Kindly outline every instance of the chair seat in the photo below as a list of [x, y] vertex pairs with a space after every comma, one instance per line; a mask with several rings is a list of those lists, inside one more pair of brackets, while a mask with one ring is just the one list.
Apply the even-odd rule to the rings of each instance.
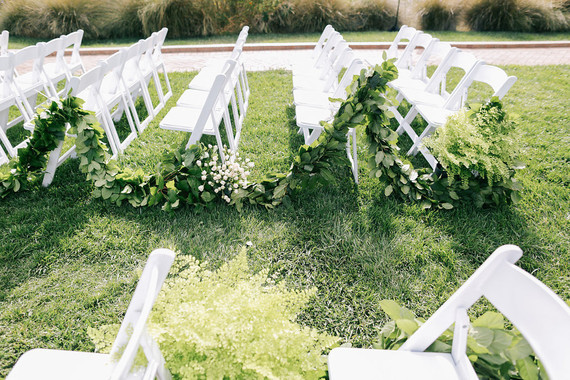
[[417, 109], [418, 111], [424, 119], [426, 121], [430, 124], [439, 125], [444, 125], [446, 122], [448, 117], [457, 112], [457, 111], [445, 109], [445, 108], [429, 106], [430, 105], [417, 105]]
[[[204, 68], [194, 77], [188, 86], [189, 89], [199, 90], [204, 91], [208, 91], [210, 90], [217, 75], [221, 73], [222, 69], [218, 70], [213, 68]], [[239, 70], [233, 70], [231, 80], [232, 85], [236, 84], [239, 74]]]
[[52, 380], [75, 380], [79, 379], [86, 380], [97, 380], [110, 378], [114, 365], [111, 359], [110, 355], [97, 353], [53, 350], [49, 349], [33, 349], [23, 354], [18, 360], [6, 379], [9, 380], [28, 380], [35, 379]]
[[321, 79], [317, 76], [293, 76], [293, 89], [304, 89], [316, 91], [326, 91], [329, 89], [325, 88], [327, 85], [327, 80]]
[[315, 90], [301, 89], [294, 89], [293, 92], [294, 104], [297, 106], [301, 106], [303, 105], [330, 109], [331, 103], [329, 99], [333, 94], [329, 92], [324, 92]]
[[[192, 89], [188, 89], [181, 95], [177, 102], [177, 106], [182, 107], [198, 108], [202, 108], [209, 94], [208, 92], [200, 90]], [[224, 94], [227, 100], [231, 97], [232, 88], [225, 87]]]
[[391, 380], [426, 380], [430, 379], [445, 380], [460, 379], [451, 355], [443, 353], [398, 351], [371, 349], [347, 348], [340, 347], [332, 350], [328, 358], [329, 380], [357, 379], [362, 380], [374, 379]]
[[320, 124], [321, 121], [327, 121], [331, 120], [334, 116], [335, 112], [331, 109], [319, 108], [307, 106], [296, 106], [296, 122], [299, 127], [318, 128], [323, 128]]
[[421, 89], [415, 88], [404, 87], [400, 89], [402, 95], [409, 103], [414, 104], [424, 104], [432, 106], [442, 107], [446, 103], [446, 98], [438, 94], [425, 91]]
[[[192, 132], [195, 126], [201, 112], [201, 109], [184, 107], [172, 107], [162, 121], [160, 122], [159, 126], [164, 129], [174, 130], [188, 132]], [[209, 117], [205, 124], [203, 132], [205, 134], [214, 135], [216, 128], [221, 119], [221, 111], [220, 116], [215, 118], [217, 119], [213, 122], [211, 117]], [[214, 122], [217, 122], [216, 126], [214, 126]]]
[[406, 78], [402, 77], [398, 77], [398, 78], [394, 80], [389, 83], [390, 87], [397, 89], [405, 89], [407, 88], [412, 89], [423, 90], [426, 86], [426, 82], [419, 79], [412, 78], [410, 77]]
[[63, 68], [60, 64], [56, 63], [47, 63], [43, 65], [44, 70], [48, 77], [53, 81], [59, 81], [66, 77], [66, 73], [65, 68]]

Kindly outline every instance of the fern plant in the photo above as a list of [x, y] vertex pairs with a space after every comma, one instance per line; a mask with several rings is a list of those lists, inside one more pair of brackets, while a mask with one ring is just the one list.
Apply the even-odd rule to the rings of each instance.
[[467, 111], [462, 111], [450, 117], [444, 126], [437, 129], [432, 136], [424, 140], [424, 145], [429, 148], [434, 155], [448, 173], [452, 181], [455, 175], [460, 177], [463, 184], [467, 185], [468, 181], [475, 175], [487, 180], [488, 184], [507, 182], [513, 177], [515, 169], [519, 168], [523, 165], [517, 160], [519, 150], [515, 135], [516, 124], [507, 115], [498, 99], [494, 98], [493, 100], [477, 109], [477, 107]]
[[[177, 379], [213, 378], [317, 379], [325, 375], [326, 362], [322, 352], [337, 343], [337, 338], [300, 325], [294, 321], [297, 316], [315, 294], [316, 289], [297, 291], [288, 289], [285, 283], [275, 283], [266, 270], [254, 274], [248, 265], [246, 253], [244, 249], [237, 257], [214, 272], [205, 269], [205, 264], [189, 256], [178, 258], [171, 271], [172, 276], [166, 281], [154, 307], [150, 320], [149, 327], [165, 358], [167, 367]], [[102, 327], [99, 332], [90, 329], [90, 334], [97, 347], [108, 348], [112, 328]]]

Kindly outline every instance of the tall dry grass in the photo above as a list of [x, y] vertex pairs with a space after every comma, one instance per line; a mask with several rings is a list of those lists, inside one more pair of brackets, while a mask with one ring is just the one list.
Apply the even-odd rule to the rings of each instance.
[[465, 19], [468, 25], [472, 30], [481, 31], [504, 31], [527, 32], [546, 32], [563, 31], [568, 30], [568, 22], [567, 15], [564, 14], [563, 9], [553, 2], [544, 0], [475, 0], [465, 9]]
[[455, 30], [459, 19], [459, 9], [454, 3], [449, 0], [424, 0], [419, 3], [418, 12], [419, 21], [421, 29], [426, 30]]

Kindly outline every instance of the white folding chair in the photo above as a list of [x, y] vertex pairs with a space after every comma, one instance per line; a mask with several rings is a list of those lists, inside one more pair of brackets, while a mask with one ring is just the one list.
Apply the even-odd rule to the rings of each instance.
[[425, 147], [421, 146], [423, 139], [430, 135], [439, 127], [445, 124], [447, 118], [459, 109], [454, 107], [457, 104], [465, 105], [467, 98], [467, 89], [475, 82], [480, 82], [488, 85], [492, 88], [493, 92], [490, 97], [496, 97], [502, 99], [518, 78], [513, 76], [509, 76], [501, 69], [495, 66], [487, 65], [480, 62], [469, 73], [458, 86], [459, 90], [453, 92], [443, 106], [435, 106], [423, 104], [417, 104], [409, 111], [420, 115], [428, 124], [420, 135], [416, 137], [414, 136], [415, 132], [410, 136], [414, 142], [407, 155], [415, 155], [419, 150], [428, 161], [433, 169], [435, 160]]
[[[147, 332], [146, 326], [150, 313], [175, 257], [175, 253], [167, 249], [157, 249], [151, 253], [148, 259], [111, 350], [110, 354], [44, 349], [35, 349], [28, 351], [21, 356], [6, 378], [10, 380], [25, 380], [36, 379], [53, 380], [102, 379], [118, 380], [127, 379], [151, 379], [168, 380], [172, 377], [166, 368], [164, 359], [157, 344]], [[141, 349], [148, 363], [135, 363], [135, 358]]]
[[151, 103], [153, 107], [153, 114], [157, 115], [164, 106], [165, 106], [166, 102], [157, 69], [154, 65], [152, 58], [152, 56], [158, 35], [154, 32], [151, 36], [141, 42], [142, 45], [141, 50], [142, 51], [140, 59], [138, 62], [139, 66], [138, 69], [148, 89], [152, 80], [158, 99], [158, 102], [155, 106], [152, 102], [152, 96], [151, 99]]
[[83, 108], [90, 111], [94, 112], [106, 134], [108, 142], [114, 157], [118, 155], [120, 151], [117, 141], [119, 140], [110, 114], [101, 97], [100, 90], [105, 72], [104, 64], [101, 64], [83, 74], [79, 77], [73, 77], [70, 82], [69, 85], [72, 90], [71, 95], [80, 98], [84, 100]]
[[[497, 249], [475, 272], [397, 351], [353, 348], [334, 348], [327, 358], [330, 380], [355, 379], [474, 379], [478, 378], [466, 354], [466, 348], [469, 320], [466, 310], [482, 297], [490, 301], [522, 334], [540, 360], [550, 379], [554, 380], [567, 379], [570, 372], [570, 309], [566, 303], [545, 285], [529, 273], [514, 265], [522, 255], [521, 249], [513, 245], [506, 245]], [[423, 352], [455, 322], [453, 343], [451, 353]]]
[[406, 25], [402, 25], [395, 38], [386, 52], [388, 60], [389, 59], [401, 57], [398, 50], [399, 48], [399, 44], [403, 41], [411, 41], [414, 36], [421, 31], [418, 31], [414, 28]]
[[[119, 152], [123, 152], [126, 148], [137, 136], [137, 126], [130, 111], [129, 102], [130, 100], [129, 93], [125, 88], [123, 80], [126, 68], [125, 64], [129, 49], [123, 49], [112, 55], [102, 62], [102, 66], [104, 69], [104, 76], [99, 91], [101, 101], [112, 121], [108, 128], [115, 130], [114, 135], [117, 139], [116, 144]], [[130, 130], [127, 136], [122, 141], [116, 130], [114, 122], [119, 121], [124, 113], [125, 114]], [[134, 104], [131, 108], [134, 109]], [[136, 120], [136, 113], [134, 115]]]
[[[171, 108], [159, 125], [163, 129], [177, 130], [192, 133], [186, 146], [188, 147], [198, 142], [203, 134], [214, 135], [218, 146], [222, 161], [225, 162], [225, 158], [223, 154], [223, 144], [219, 128], [220, 124], [223, 120], [230, 147], [233, 151], [237, 150], [234, 139], [232, 126], [228, 108], [229, 103], [224, 94], [224, 89], [230, 76], [220, 73], [216, 77], [212, 86], [201, 108], [180, 107], [178, 106]], [[225, 73], [234, 69], [236, 62], [229, 60], [228, 67]]]
[[[142, 57], [145, 52], [144, 39], [127, 48], [125, 57], [123, 74], [121, 78], [129, 98], [130, 105], [137, 127], [141, 133], [155, 117], [154, 108], [148, 88], [147, 83], [140, 69]], [[136, 101], [141, 95], [147, 112], [146, 118], [141, 120], [135, 106]]]
[[64, 92], [66, 86], [63, 86], [62, 90], [57, 90], [58, 86], [61, 82], [65, 80], [64, 84], [66, 85], [71, 78], [73, 75], [67, 66], [64, 58], [66, 38], [64, 37], [59, 37], [47, 42], [44, 46], [44, 56], [49, 56], [56, 53], [55, 62], [45, 63], [43, 64], [42, 69], [44, 76], [53, 95], [57, 97], [65, 96]]
[[398, 69], [398, 78], [410, 78], [414, 69], [415, 69], [417, 64], [423, 62], [421, 59], [422, 56], [429, 53], [433, 44], [438, 40], [426, 33], [420, 32], [415, 34], [406, 47], [399, 58], [395, 62], [395, 64]]
[[72, 49], [69, 59], [64, 57], [64, 61], [67, 67], [69, 73], [76, 74], [79, 70], [83, 73], [87, 72], [86, 71], [80, 56], [80, 48], [84, 32], [84, 31], [80, 29], [75, 32], [71, 33], [67, 35], [63, 35], [65, 41], [63, 47]]
[[333, 27], [329, 24], [324, 29], [312, 52], [311, 57], [311, 58], [315, 59], [319, 56], [325, 45], [328, 40], [334, 31], [335, 31]]
[[[311, 96], [310, 94], [297, 93], [297, 95], [306, 102], [295, 106], [296, 117], [296, 122], [304, 136], [305, 144], [309, 145], [316, 141], [324, 129], [320, 121], [332, 121], [340, 106], [340, 102], [331, 103], [326, 94], [322, 93], [321, 95], [315, 94], [313, 97], [315, 104], [307, 105]], [[368, 66], [361, 60], [357, 58], [351, 62], [344, 74], [332, 97], [336, 99], [345, 99], [347, 95], [346, 89], [352, 82], [354, 75], [357, 75]], [[358, 184], [358, 167], [356, 137], [356, 132], [354, 128], [350, 128], [347, 135], [347, 145], [346, 150], [356, 184]], [[321, 103], [315, 103], [320, 99]], [[301, 98], [306, 95], [305, 99]]]
[[[17, 155], [17, 150], [27, 144], [27, 139], [14, 146], [6, 134], [7, 130], [24, 120], [24, 115], [28, 116], [28, 111], [24, 108], [24, 104], [17, 91], [13, 83], [14, 71], [14, 65], [13, 63], [14, 55], [11, 53], [5, 56], [0, 56], [0, 76], [3, 80], [0, 80], [0, 140], [4, 146], [8, 156], [13, 157]], [[20, 115], [10, 120], [10, 108], [16, 106], [20, 112]]]
[[166, 102], [172, 95], [172, 91], [168, 76], [163, 59], [161, 50], [165, 40], [168, 30], [167, 28], [163, 28], [158, 32], [156, 32], [154, 40], [154, 46], [152, 56], [153, 68], [158, 75], [161, 71], [163, 74], [166, 86], [166, 93], [164, 93], [164, 89], [162, 89], [162, 85], [160, 81], [158, 83], [160, 84], [163, 95], [163, 101]]
[[9, 158], [5, 152], [4, 151], [2, 147], [0, 145], [0, 166], [5, 164], [9, 162]]
[[[224, 86], [223, 95], [226, 103], [230, 104], [232, 111], [233, 123], [235, 126], [235, 133], [232, 133], [228, 138], [231, 150], [237, 150], [239, 143], [243, 122], [246, 116], [249, 93], [242, 93], [241, 77], [234, 75], [241, 70], [245, 70], [242, 65], [240, 68], [238, 63], [231, 59], [226, 61], [226, 65], [222, 68], [221, 72], [225, 75], [227, 79]], [[198, 89], [187, 89], [177, 101], [177, 106], [201, 109], [204, 105], [210, 91], [205, 91]], [[224, 124], [230, 124], [229, 114], [224, 116]]]
[[34, 116], [37, 105], [38, 94], [43, 94], [46, 98], [50, 96], [51, 92], [45, 79], [42, 70], [44, 58], [44, 44], [40, 43], [34, 46], [29, 46], [19, 50], [14, 53], [8, 53], [13, 56], [13, 64], [14, 72], [18, 70], [18, 75], [13, 77], [13, 84], [18, 96], [19, 100], [22, 104], [22, 108], [26, 111], [23, 115], [25, 121], [29, 123]]
[[[398, 76], [398, 78], [388, 83], [389, 86], [400, 92], [404, 89], [409, 88], [425, 91], [430, 81], [437, 78], [443, 86], [445, 82], [441, 83], [443, 78], [439, 78], [439, 74], [443, 69], [436, 70], [431, 76], [427, 76], [427, 67], [428, 63], [438, 66], [447, 67], [448, 62], [459, 49], [453, 47], [447, 42], [443, 42], [433, 38], [433, 44], [432, 42], [420, 57], [418, 61], [407, 77]], [[399, 101], [403, 100], [403, 95], [398, 92], [397, 99]], [[439, 89], [437, 93], [443, 93]]]
[[7, 30], [3, 30], [0, 34], [0, 56], [5, 55], [7, 55], [8, 51], [9, 32]]
[[339, 51], [334, 49], [342, 42], [346, 43], [339, 32], [332, 32], [318, 56], [314, 59], [300, 61], [295, 63], [292, 67], [292, 71], [293, 77], [297, 76], [306, 77], [306, 76], [313, 77], [319, 77], [333, 65], [334, 60], [338, 57]]

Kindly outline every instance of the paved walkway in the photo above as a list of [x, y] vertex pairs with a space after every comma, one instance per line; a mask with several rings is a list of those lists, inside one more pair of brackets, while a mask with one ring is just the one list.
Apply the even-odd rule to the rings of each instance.
[[[477, 57], [490, 64], [501, 65], [515, 64], [520, 65], [547, 65], [570, 64], [570, 47], [545, 47], [523, 48], [509, 47], [511, 48], [463, 48], [462, 50], [471, 52]], [[242, 54], [247, 71], [260, 71], [278, 69], [290, 69], [293, 63], [308, 59], [311, 49], [295, 49], [291, 50], [246, 50]], [[226, 59], [229, 55], [228, 51], [221, 52], [171, 52], [163, 54], [168, 71], [196, 71], [205, 66], [209, 59]], [[356, 54], [371, 63], [381, 61], [381, 49], [355, 49]], [[94, 67], [99, 61], [105, 59], [110, 53], [98, 55], [83, 55], [82, 58], [87, 69]]]

